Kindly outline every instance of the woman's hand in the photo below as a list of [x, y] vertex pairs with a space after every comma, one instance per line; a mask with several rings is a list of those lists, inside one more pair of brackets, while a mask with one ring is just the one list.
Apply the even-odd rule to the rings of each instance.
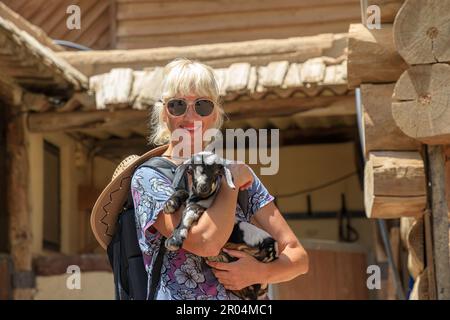
[[236, 261], [228, 263], [216, 262], [212, 262], [205, 260], [207, 264], [211, 267], [214, 274], [221, 284], [228, 290], [239, 290], [253, 284], [264, 283], [265, 276], [262, 268], [264, 264], [245, 252], [236, 250], [222, 249], [228, 254], [239, 259]]
[[236, 187], [240, 190], [242, 190], [249, 189], [253, 183], [254, 178], [252, 173], [250, 169], [246, 164], [237, 162], [239, 163], [233, 163], [229, 165], [229, 168], [231, 172], [233, 177], [233, 181]]

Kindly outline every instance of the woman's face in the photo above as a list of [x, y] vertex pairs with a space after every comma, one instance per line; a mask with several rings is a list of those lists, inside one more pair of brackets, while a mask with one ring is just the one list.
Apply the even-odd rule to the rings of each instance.
[[214, 107], [213, 111], [210, 115], [204, 116], [199, 115], [195, 110], [194, 105], [195, 101], [199, 99], [205, 99], [212, 100], [207, 97], [204, 97], [193, 95], [186, 96], [178, 95], [171, 99], [183, 99], [187, 102], [188, 106], [186, 112], [182, 115], [178, 116], [174, 116], [168, 111], [167, 104], [164, 107], [163, 116], [163, 120], [167, 125], [170, 132], [173, 133], [176, 129], [180, 129], [187, 130], [191, 137], [192, 142], [194, 138], [194, 134], [201, 134], [198, 136], [202, 139], [204, 133], [208, 128], [213, 128], [217, 117], [217, 106]]

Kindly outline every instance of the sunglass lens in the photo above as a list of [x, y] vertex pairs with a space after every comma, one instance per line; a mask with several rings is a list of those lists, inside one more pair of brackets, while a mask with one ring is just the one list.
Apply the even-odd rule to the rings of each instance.
[[174, 100], [170, 100], [167, 105], [168, 109], [168, 110], [171, 114], [175, 116], [179, 116], [185, 113], [187, 108], [187, 105], [185, 101], [184, 100], [180, 100], [176, 99]]
[[198, 100], [195, 105], [195, 109], [197, 113], [201, 116], [207, 116], [211, 114], [214, 108], [214, 104], [212, 101], [208, 100]]

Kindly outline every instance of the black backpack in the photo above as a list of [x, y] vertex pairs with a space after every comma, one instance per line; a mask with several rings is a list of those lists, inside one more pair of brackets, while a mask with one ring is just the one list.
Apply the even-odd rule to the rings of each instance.
[[[118, 217], [117, 226], [115, 233], [107, 248], [108, 258], [113, 271], [115, 288], [115, 298], [118, 300], [154, 300], [157, 287], [159, 283], [164, 254], [166, 249], [164, 245], [161, 246], [155, 261], [152, 271], [152, 283], [147, 291], [148, 277], [144, 264], [142, 252], [139, 245], [137, 235], [137, 228], [132, 197], [130, 192], [128, 199], [124, 206], [123, 210]], [[173, 181], [177, 166], [169, 160], [159, 157], [154, 157], [137, 167], [150, 167]], [[248, 203], [248, 190], [238, 192], [238, 203], [245, 214], [247, 213]], [[165, 239], [163, 236], [161, 243], [164, 244]]]

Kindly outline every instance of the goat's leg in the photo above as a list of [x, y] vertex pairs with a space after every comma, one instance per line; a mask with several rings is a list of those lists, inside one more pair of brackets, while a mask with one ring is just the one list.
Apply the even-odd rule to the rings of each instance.
[[165, 244], [166, 248], [171, 251], [178, 250], [182, 245], [187, 236], [188, 232], [194, 223], [198, 221], [201, 215], [206, 209], [200, 206], [195, 203], [188, 203], [182, 214], [182, 217], [179, 224], [174, 230], [172, 236], [166, 239]]
[[171, 214], [178, 210], [182, 205], [188, 199], [189, 195], [189, 193], [185, 190], [182, 189], [175, 191], [171, 196], [166, 202], [163, 209], [164, 213], [168, 213]]

